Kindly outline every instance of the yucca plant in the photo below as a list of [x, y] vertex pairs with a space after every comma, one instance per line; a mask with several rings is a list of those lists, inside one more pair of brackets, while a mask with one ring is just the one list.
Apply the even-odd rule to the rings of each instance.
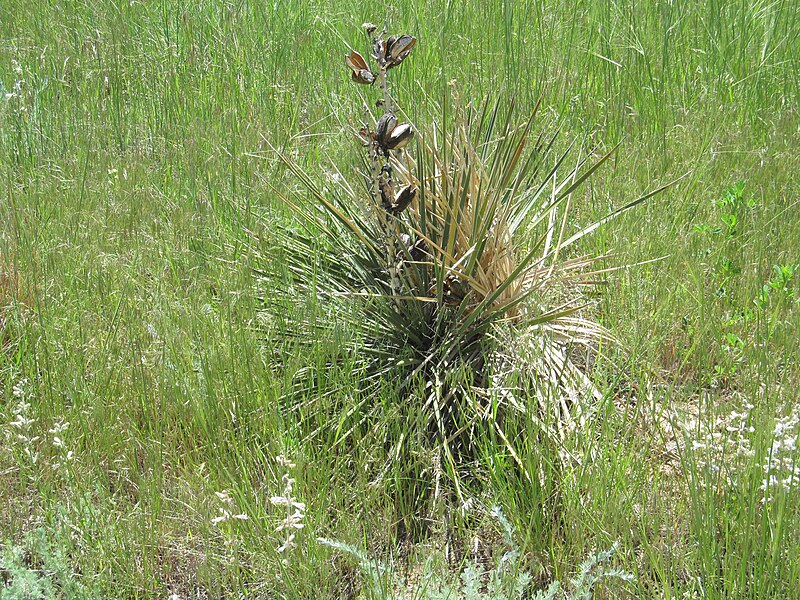
[[[314, 176], [285, 154], [278, 152], [284, 163], [311, 194], [313, 202], [276, 190], [297, 216], [301, 229], [286, 233], [282, 243], [294, 288], [313, 295], [329, 306], [357, 306], [357, 310], [342, 310], [359, 342], [355, 351], [365, 387], [387, 380], [396, 385], [397, 401], [414, 405], [423, 416], [426, 439], [436, 440], [446, 463], [454, 468], [471, 456], [475, 433], [488, 424], [516, 458], [512, 440], [503, 434], [503, 416], [511, 412], [556, 411], [564, 430], [575, 423], [581, 408], [575, 399], [596, 393], [585, 374], [571, 360], [570, 346], [595, 344], [609, 334], [589, 318], [580, 286], [597, 279], [596, 257], [568, 256], [565, 250], [614, 215], [645, 200], [663, 188], [639, 198], [586, 228], [571, 232], [572, 193], [611, 155], [610, 151], [591, 162], [592, 153], [554, 152], [557, 132], [549, 135], [533, 131], [537, 111], [518, 125], [513, 103], [485, 102], [478, 107], [460, 104], [456, 94], [448, 128], [431, 126], [419, 136], [412, 153], [407, 145], [415, 129], [400, 123], [386, 84], [388, 70], [407, 57], [416, 40], [408, 35], [387, 37], [370, 26], [376, 71], [354, 50], [345, 58], [355, 83], [380, 83], [384, 95], [376, 105], [385, 112], [373, 124], [371, 114], [355, 136], [367, 148], [361, 184], [353, 186], [337, 171], [335, 189], [325, 191]], [[359, 405], [344, 407], [347, 417], [335, 420], [340, 441], [368, 414], [369, 394], [362, 394]]]

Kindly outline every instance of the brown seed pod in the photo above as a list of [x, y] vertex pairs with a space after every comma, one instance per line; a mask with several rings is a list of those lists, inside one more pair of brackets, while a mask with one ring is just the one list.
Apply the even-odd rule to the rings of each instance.
[[383, 176], [381, 176], [378, 183], [381, 196], [381, 203], [384, 209], [392, 213], [394, 197], [394, 186], [392, 180]]
[[378, 142], [382, 147], [386, 147], [390, 135], [395, 128], [397, 123], [397, 119], [395, 115], [391, 113], [386, 113], [381, 116], [376, 125], [376, 134]]
[[414, 136], [414, 132], [413, 127], [409, 124], [402, 124], [393, 128], [388, 137], [384, 146], [390, 150], [399, 150], [406, 146]]
[[357, 71], [352, 71], [351, 76], [352, 80], [357, 83], [362, 84], [370, 85], [374, 83], [375, 79], [375, 75], [371, 71], [367, 70], [361, 70]]
[[372, 84], [375, 80], [375, 76], [370, 70], [363, 56], [355, 50], [351, 50], [350, 54], [345, 56], [346, 64], [351, 70], [353, 82], [354, 81], [361, 84]]
[[398, 215], [408, 207], [416, 196], [417, 188], [412, 185], [407, 185], [398, 193], [388, 210], [392, 215]]
[[460, 279], [451, 273], [445, 279], [443, 283], [443, 304], [447, 306], [457, 306], [463, 301], [466, 296], [467, 292], [464, 285], [460, 280]]
[[372, 56], [379, 64], [383, 64], [386, 59], [386, 55], [387, 43], [382, 37], [378, 37], [373, 40]]
[[361, 54], [354, 50], [351, 50], [350, 54], [345, 57], [347, 66], [355, 71], [362, 70], [370, 70], [365, 60]]
[[411, 51], [417, 40], [415, 37], [405, 34], [398, 36], [391, 36], [386, 43], [386, 58], [390, 68], [400, 64], [408, 55]]
[[424, 238], [420, 238], [413, 244], [407, 247], [408, 252], [412, 260], [417, 261], [422, 260], [428, 251], [428, 247], [427, 243]]
[[369, 145], [374, 138], [374, 134], [366, 127], [361, 127], [357, 133], [359, 138], [360, 138], [364, 145]]

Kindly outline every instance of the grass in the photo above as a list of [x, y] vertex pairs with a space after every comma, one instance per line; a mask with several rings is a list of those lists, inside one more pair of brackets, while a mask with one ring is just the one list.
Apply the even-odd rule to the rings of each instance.
[[[231, 2], [67, 3], [7, 0], [0, 5], [0, 261], [0, 536], [16, 570], [40, 568], [36, 552], [16, 552], [42, 531], [60, 566], [51, 583], [110, 597], [189, 597], [344, 597], [361, 589], [356, 567], [315, 538], [337, 539], [409, 570], [439, 555], [450, 572], [469, 559], [498, 560], [504, 549], [487, 507], [503, 506], [538, 590], [570, 578], [586, 557], [617, 542], [616, 564], [636, 578], [619, 593], [633, 597], [792, 598], [800, 572], [793, 443], [797, 435], [797, 274], [786, 276], [800, 260], [798, 121], [800, 10], [794, 1], [708, 2], [397, 3], [383, 16], [369, 3], [314, 2], [295, 7]], [[273, 308], [269, 289], [253, 277], [262, 256], [282, 264], [272, 225], [290, 223], [292, 214], [271, 189], [299, 189], [265, 139], [323, 178], [336, 165], [347, 176], [359, 150], [342, 126], [361, 113], [342, 55], [364, 43], [359, 24], [384, 18], [420, 39], [414, 53], [393, 76], [397, 101], [420, 126], [438, 118], [439, 100], [455, 78], [463, 98], [513, 94], [522, 113], [542, 97], [541, 114], [602, 151], [623, 141], [615, 156], [573, 199], [574, 231], [657, 186], [687, 173], [681, 183], [580, 241], [574, 255], [615, 252], [606, 267], [664, 259], [610, 273], [596, 290], [595, 315], [622, 343], [602, 350], [590, 373], [604, 396], [586, 426], [565, 441], [578, 466], [557, 469], [549, 449], [521, 429], [516, 448], [528, 470], [546, 475], [528, 483], [490, 440], [476, 470], [473, 509], [453, 512], [427, 495], [436, 470], [411, 439], [404, 463], [366, 432], [349, 447], [336, 446], [325, 415], [359, 400], [359, 374], [347, 360], [325, 368], [353, 335], [320, 299], [302, 295]], [[269, 502], [285, 490], [279, 454], [295, 462], [293, 498], [306, 504], [297, 549], [279, 554], [286, 507]], [[300, 374], [317, 377], [319, 422], [325, 435], [309, 440], [307, 427], [281, 401]], [[333, 323], [303, 352], [285, 341], [284, 331], [299, 322]], [[404, 423], [388, 388], [371, 398], [381, 425], [401, 432]], [[415, 515], [428, 520], [428, 535], [417, 544], [401, 543], [398, 524]], [[250, 517], [211, 523], [221, 509]], [[786, 484], [761, 487], [771, 474]]]

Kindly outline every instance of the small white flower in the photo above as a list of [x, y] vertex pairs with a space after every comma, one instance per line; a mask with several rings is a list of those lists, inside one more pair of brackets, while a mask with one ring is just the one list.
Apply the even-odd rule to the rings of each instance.
[[214, 492], [215, 495], [224, 506], [220, 507], [218, 516], [211, 519], [211, 523], [214, 525], [233, 519], [234, 520], [248, 520], [249, 516], [245, 513], [235, 514], [228, 510], [227, 506], [233, 506], [234, 502], [230, 495], [228, 490], [224, 490], [221, 492]]
[[294, 542], [295, 534], [290, 534], [286, 539], [284, 543], [277, 550], [280, 554], [288, 550], [295, 548], [296, 544]]
[[[15, 397], [20, 399], [24, 398], [25, 394], [25, 388], [28, 383], [28, 379], [24, 378], [12, 387], [12, 393]], [[30, 405], [23, 402], [19, 405], [23, 410], [27, 411]]]
[[275, 460], [279, 465], [290, 469], [296, 467], [296, 465], [282, 455], [278, 455]]
[[214, 492], [216, 496], [217, 496], [219, 500], [227, 504], [231, 504], [233, 501], [229, 494], [228, 490], [224, 490], [221, 492]]
[[226, 521], [230, 518], [230, 514], [226, 511], [220, 507], [220, 515], [211, 519], [211, 524], [216, 525], [222, 522]]
[[49, 428], [49, 433], [57, 435], [68, 429], [70, 424], [68, 421], [64, 422], [65, 421], [58, 421], [50, 430]]

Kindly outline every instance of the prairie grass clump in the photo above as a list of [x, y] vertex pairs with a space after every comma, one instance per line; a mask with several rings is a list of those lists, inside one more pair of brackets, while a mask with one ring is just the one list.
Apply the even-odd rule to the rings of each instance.
[[[643, 196], [584, 228], [575, 228], [571, 220], [572, 195], [614, 151], [603, 153], [593, 162], [596, 152], [555, 152], [557, 133], [535, 132], [537, 113], [517, 124], [513, 102], [461, 103], [456, 93], [444, 104], [441, 120], [420, 133], [402, 119], [389, 91], [387, 74], [407, 58], [417, 42], [411, 35], [388, 35], [367, 23], [376, 68], [354, 49], [345, 58], [355, 83], [366, 85], [380, 84], [382, 95], [375, 104], [382, 114], [375, 119], [367, 106], [357, 136], [366, 151], [361, 185], [351, 186], [343, 176], [328, 179], [324, 186], [284, 152], [278, 152], [289, 170], [312, 193], [312, 205], [276, 190], [296, 214], [301, 230], [283, 231], [282, 245], [291, 278], [290, 291], [303, 291], [331, 310], [347, 316], [347, 325], [355, 334], [348, 347], [338, 349], [359, 364], [361, 399], [321, 422], [335, 422], [335, 443], [340, 443], [372, 418], [369, 404], [383, 385], [392, 386], [406, 425], [384, 433], [407, 440], [419, 431], [424, 444], [431, 442], [441, 451], [441, 463], [450, 473], [477, 458], [478, 441], [490, 435], [526, 471], [505, 428], [514, 414], [551, 412], [545, 435], [552, 438], [579, 422], [583, 403], [597, 395], [587, 375], [572, 358], [577, 347], [593, 348], [609, 334], [589, 317], [583, 287], [598, 277], [597, 257], [570, 254], [573, 245], [610, 218], [660, 191]], [[301, 412], [313, 413], [323, 395], [311, 392], [316, 378], [303, 371], [298, 384]], [[309, 331], [309, 327], [294, 327], [295, 332]]]

